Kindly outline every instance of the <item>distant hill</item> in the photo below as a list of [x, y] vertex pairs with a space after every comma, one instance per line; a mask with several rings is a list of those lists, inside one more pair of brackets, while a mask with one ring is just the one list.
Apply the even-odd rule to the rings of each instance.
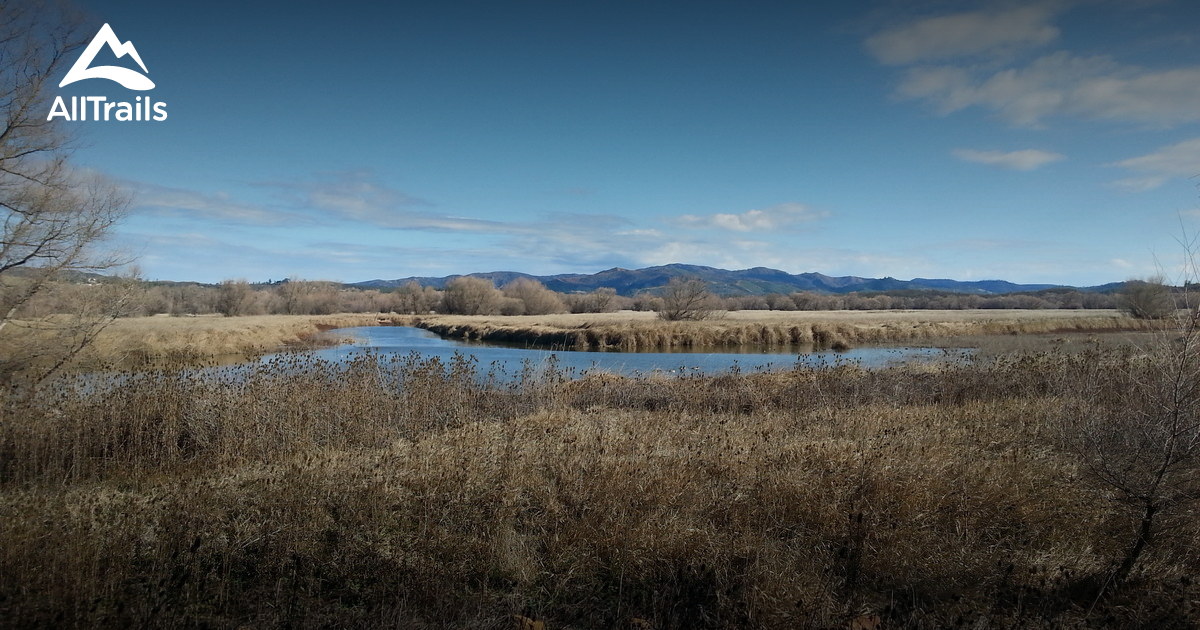
[[[547, 288], [564, 293], [587, 292], [606, 287], [615, 289], [619, 295], [632, 296], [640, 292], [660, 290], [674, 277], [697, 277], [707, 282], [712, 291], [724, 296], [757, 295], [803, 291], [837, 294], [870, 292], [927, 290], [982, 295], [998, 295], [1061, 288], [1077, 288], [1050, 284], [1018, 284], [1000, 280], [967, 281], [917, 278], [905, 281], [894, 278], [868, 278], [852, 276], [833, 277], [818, 273], [791, 274], [779, 270], [762, 267], [734, 271], [704, 266], [681, 264], [670, 264], [640, 269], [613, 268], [593, 274], [566, 274], [541, 276], [505, 271], [466, 274], [470, 276], [488, 279], [499, 287], [518, 278], [531, 278], [542, 282]], [[391, 280], [373, 280], [349, 284], [354, 287], [383, 289], [399, 287], [411, 282], [440, 289], [459, 275], [441, 277], [414, 277]], [[1123, 283], [1081, 289], [1108, 292]]]

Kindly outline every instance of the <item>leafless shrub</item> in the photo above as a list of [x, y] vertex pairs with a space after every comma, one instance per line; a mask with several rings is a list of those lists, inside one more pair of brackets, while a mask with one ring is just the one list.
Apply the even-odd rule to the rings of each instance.
[[548, 289], [538, 281], [526, 278], [518, 278], [505, 286], [502, 291], [506, 297], [518, 300], [522, 303], [521, 312], [515, 314], [536, 315], [542, 315], [566, 312], [567, 308], [558, 294]]
[[649, 311], [658, 312], [662, 310], [663, 306], [663, 299], [659, 296], [644, 291], [636, 294], [632, 300], [631, 308], [636, 311]]
[[628, 304], [632, 305], [632, 300], [618, 295], [613, 288], [599, 288], [589, 293], [583, 294], [569, 294], [561, 296], [571, 313], [599, 313], [614, 312]]
[[[1149, 349], [1114, 369], [1095, 371], [1080, 392], [1086, 401], [1062, 426], [1068, 444], [1080, 457], [1090, 480], [1116, 505], [1116, 517], [1129, 527], [1117, 535], [1124, 548], [1118, 562], [1092, 574], [1088, 588], [1097, 598], [1119, 596], [1148, 552], [1181, 529], [1181, 520], [1193, 519], [1196, 507], [1200, 504], [1200, 311], [1192, 304], [1181, 314], [1176, 311], [1173, 298], [1161, 277], [1127, 284], [1125, 296], [1130, 313], [1142, 319], [1160, 319], [1176, 314], [1177, 327], [1163, 331]], [[1191, 275], [1195, 272], [1193, 249], [1185, 242]], [[1183, 294], [1185, 305], [1191, 296]]]
[[414, 281], [410, 281], [392, 293], [396, 300], [396, 311], [400, 313], [423, 314], [438, 310], [442, 300], [442, 294], [431, 287], [423, 287]]
[[282, 307], [278, 312], [295, 315], [309, 314], [324, 315], [339, 311], [340, 297], [338, 284], [327, 281], [313, 281], [289, 278], [276, 286], [276, 292], [282, 303]]
[[[77, 282], [88, 273], [115, 270], [126, 262], [122, 257], [104, 251], [101, 242], [128, 207], [128, 199], [116, 186], [98, 175], [82, 173], [69, 168], [69, 135], [59, 120], [46, 120], [53, 78], [85, 40], [78, 18], [60, 3], [6, 3], [0, 13], [0, 214], [4, 220], [0, 239], [0, 338], [9, 348], [19, 343], [8, 339], [14, 326], [36, 328], [38, 336], [22, 335], [22, 343], [37, 338], [42, 344], [25, 357], [9, 352], [4, 358], [0, 380], [8, 380], [19, 372], [36, 382], [45, 379], [52, 371], [68, 363], [112, 318], [124, 312], [129, 295], [113, 292], [114, 302], [104, 306], [90, 302], [69, 317], [20, 321], [20, 309], [57, 281]], [[91, 297], [110, 293], [97, 289]]]
[[451, 280], [447, 285], [443, 293], [442, 306], [444, 312], [453, 314], [476, 315], [499, 314], [502, 304], [503, 294], [495, 288], [491, 281], [480, 278], [463, 276]]
[[216, 308], [219, 313], [226, 316], [239, 316], [256, 314], [256, 304], [253, 291], [245, 280], [227, 280], [222, 282], [220, 286]]
[[685, 279], [681, 278], [672, 278], [662, 292], [662, 306], [658, 313], [659, 318], [669, 321], [692, 320], [701, 320], [713, 317], [717, 310], [718, 306], [716, 298], [708, 289], [707, 285], [703, 280], [696, 278]]
[[1128, 280], [1121, 294], [1123, 308], [1133, 316], [1142, 319], [1162, 319], [1171, 316], [1175, 311], [1175, 305], [1169, 289], [1161, 275], [1145, 280]]
[[519, 299], [505, 296], [501, 296], [499, 306], [499, 314], [506, 316], [518, 316], [526, 314], [525, 303]]

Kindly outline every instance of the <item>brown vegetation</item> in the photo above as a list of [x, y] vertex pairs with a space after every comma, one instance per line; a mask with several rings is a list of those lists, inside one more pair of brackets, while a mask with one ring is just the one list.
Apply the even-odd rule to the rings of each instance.
[[[488, 314], [606, 313], [626, 309], [662, 312], [666, 304], [661, 293], [641, 293], [632, 297], [619, 295], [609, 287], [586, 293], [557, 293], [540, 286], [535, 280], [523, 279], [505, 287], [505, 295], [498, 295], [485, 279], [472, 278], [475, 291], [473, 299], [462, 301], [463, 288], [456, 283], [447, 302], [447, 291], [411, 282], [393, 289], [362, 289], [330, 282], [291, 279], [266, 283], [250, 283], [243, 280], [227, 280], [218, 284], [140, 282], [129, 310], [134, 315], [201, 315], [328, 314], [340, 312], [393, 312], [405, 314], [462, 313], [464, 308], [483, 309]], [[1098, 293], [1067, 289], [1042, 291], [1037, 293], [986, 296], [928, 291], [907, 291], [873, 294], [823, 294], [808, 292], [763, 295], [714, 297], [705, 306], [707, 311], [852, 311], [1061, 309], [1079, 311], [1101, 309], [1129, 308], [1128, 294], [1140, 285], [1131, 280], [1124, 293]], [[55, 283], [22, 307], [21, 316], [28, 317], [71, 312], [75, 300], [98, 278]], [[1167, 299], [1183, 309], [1183, 297], [1177, 289], [1167, 287]]]
[[865, 370], [843, 365], [781, 373], [635, 379], [599, 374], [568, 381], [562, 373], [530, 371], [514, 382], [488, 379], [466, 358], [451, 365], [409, 357], [365, 357], [341, 366], [292, 357], [234, 374], [124, 373], [82, 388], [45, 387], [30, 399], [6, 401], [0, 446], [0, 615], [14, 625], [96, 627], [173, 626], [506, 628], [516, 615], [549, 628], [831, 628], [877, 617], [885, 627], [1188, 627], [1197, 624], [1198, 521], [1178, 511], [1145, 548], [1121, 588], [1099, 590], [1121, 565], [1140, 515], [1111, 500], [1112, 486], [1093, 474], [1070, 432], [1090, 418], [1138, 414], [1136, 392], [1154, 375], [1154, 360], [1127, 354], [1029, 356], [985, 363]]
[[[343, 314], [327, 316], [253, 316], [230, 318], [212, 316], [200, 317], [141, 317], [117, 319], [96, 335], [78, 354], [76, 368], [95, 369], [99, 367], [131, 367], [147, 364], [197, 365], [214, 360], [226, 362], [245, 359], [290, 348], [301, 348], [341, 343], [336, 337], [319, 336], [321, 332], [336, 328], [376, 325], [381, 323], [380, 315]], [[22, 334], [13, 336], [11, 342], [31, 347], [41, 347], [51, 339], [41, 336], [37, 329], [24, 326], [18, 320], [16, 330]], [[50, 317], [51, 323], [65, 317]], [[392, 318], [382, 320], [392, 324]]]
[[468, 315], [487, 315], [500, 314], [504, 301], [504, 295], [488, 280], [467, 276], [461, 276], [450, 281], [446, 286], [443, 296], [442, 303], [444, 312]]
[[1131, 316], [1143, 319], [1163, 319], [1169, 317], [1175, 313], [1177, 309], [1171, 290], [1166, 284], [1163, 277], [1159, 276], [1144, 280], [1128, 280], [1121, 295], [1122, 306]]
[[567, 312], [567, 308], [558, 293], [549, 290], [539, 281], [527, 278], [519, 278], [504, 286], [503, 291], [505, 296], [520, 303], [519, 311], [511, 314], [536, 315], [543, 315]]
[[627, 300], [617, 295], [616, 290], [609, 288], [601, 288], [585, 294], [569, 294], [561, 296], [571, 313], [605, 313], [619, 311], [621, 306]]
[[720, 307], [720, 302], [708, 289], [705, 281], [695, 278], [672, 278], [662, 292], [662, 307], [656, 311], [659, 318], [668, 321], [695, 321], [713, 318]]
[[[96, 287], [58, 312], [72, 314], [67, 319], [33, 318], [24, 312], [62, 278], [95, 272], [116, 273], [126, 260], [121, 256], [105, 249], [102, 242], [129, 207], [128, 197], [114, 182], [97, 173], [71, 167], [69, 162], [73, 141], [71, 126], [44, 117], [53, 99], [49, 87], [76, 50], [87, 41], [81, 16], [65, 3], [4, 3], [0, 8], [0, 384], [12, 371], [21, 370], [30, 378], [45, 379], [70, 361], [115, 318], [128, 313], [129, 300], [126, 291], [109, 291]], [[21, 342], [37, 337], [47, 342], [33, 347]]]
[[837, 349], [866, 344], [907, 343], [950, 339], [964, 336], [1161, 330], [1162, 324], [1136, 319], [1117, 311], [1035, 311], [808, 312], [733, 312], [717, 320], [668, 322], [656, 319], [652, 313], [625, 312], [602, 315], [562, 315], [543, 317], [475, 317], [431, 316], [416, 318], [416, 325], [447, 337], [509, 343], [553, 349], [643, 351], [751, 346]]

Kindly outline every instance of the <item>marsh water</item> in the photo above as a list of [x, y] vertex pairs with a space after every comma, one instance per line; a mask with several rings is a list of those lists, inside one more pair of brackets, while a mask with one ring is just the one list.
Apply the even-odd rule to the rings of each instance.
[[946, 351], [936, 348], [900, 347], [864, 347], [840, 352], [828, 351], [807, 351], [803, 348], [740, 348], [730, 351], [635, 352], [607, 351], [555, 351], [496, 344], [446, 339], [423, 329], [399, 326], [339, 328], [328, 333], [350, 339], [348, 343], [312, 352], [317, 358], [340, 362], [363, 352], [408, 355], [415, 353], [423, 358], [435, 358], [450, 362], [456, 355], [473, 356], [480, 368], [514, 374], [529, 366], [551, 366], [579, 375], [589, 371], [602, 371], [628, 375], [658, 373], [677, 374], [790, 369], [798, 364], [815, 365], [852, 361], [866, 367], [881, 367], [895, 363], [936, 360], [947, 357]]

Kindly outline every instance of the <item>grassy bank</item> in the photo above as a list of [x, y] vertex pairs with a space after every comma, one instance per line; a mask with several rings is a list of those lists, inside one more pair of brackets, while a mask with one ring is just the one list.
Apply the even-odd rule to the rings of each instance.
[[[135, 366], [150, 363], [193, 364], [212, 360], [237, 361], [288, 348], [305, 348], [338, 343], [337, 338], [321, 336], [321, 332], [336, 328], [378, 324], [381, 316], [373, 314], [338, 314], [323, 316], [295, 315], [273, 315], [238, 317], [205, 316], [195, 317], [169, 317], [165, 316], [122, 318], [114, 319], [80, 355], [79, 365], [85, 368], [100, 366]], [[22, 334], [12, 339], [13, 343], [36, 343], [37, 329], [22, 328], [19, 322], [11, 329]]]
[[731, 312], [716, 320], [665, 322], [648, 312], [505, 317], [495, 316], [430, 316], [417, 318], [417, 325], [446, 337], [516, 344], [553, 349], [647, 351], [744, 346], [793, 346], [801, 348], [836, 349], [872, 344], [942, 341], [965, 337], [1153, 330], [1159, 325], [1130, 317], [1118, 311], [1008, 310], [979, 310], [971, 311], [839, 311], [810, 312], [752, 311]]
[[1072, 447], [1072, 427], [1089, 418], [1139, 411], [1137, 392], [1152, 376], [1144, 359], [1124, 354], [1046, 355], [987, 362], [869, 370], [841, 366], [780, 373], [638, 379], [596, 374], [575, 382], [532, 372], [515, 383], [489, 383], [472, 363], [365, 357], [342, 367], [288, 356], [238, 378], [155, 372], [122, 375], [86, 391], [51, 386], [29, 399], [7, 401], [0, 439], [0, 616], [13, 626], [107, 627], [168, 626], [515, 628], [517, 615], [553, 628], [811, 628], [881, 627], [1194, 627], [1197, 618], [1200, 526], [1185, 514], [1160, 531], [1125, 585], [1100, 598], [1098, 588], [1126, 552], [1137, 517], [1119, 504]]

